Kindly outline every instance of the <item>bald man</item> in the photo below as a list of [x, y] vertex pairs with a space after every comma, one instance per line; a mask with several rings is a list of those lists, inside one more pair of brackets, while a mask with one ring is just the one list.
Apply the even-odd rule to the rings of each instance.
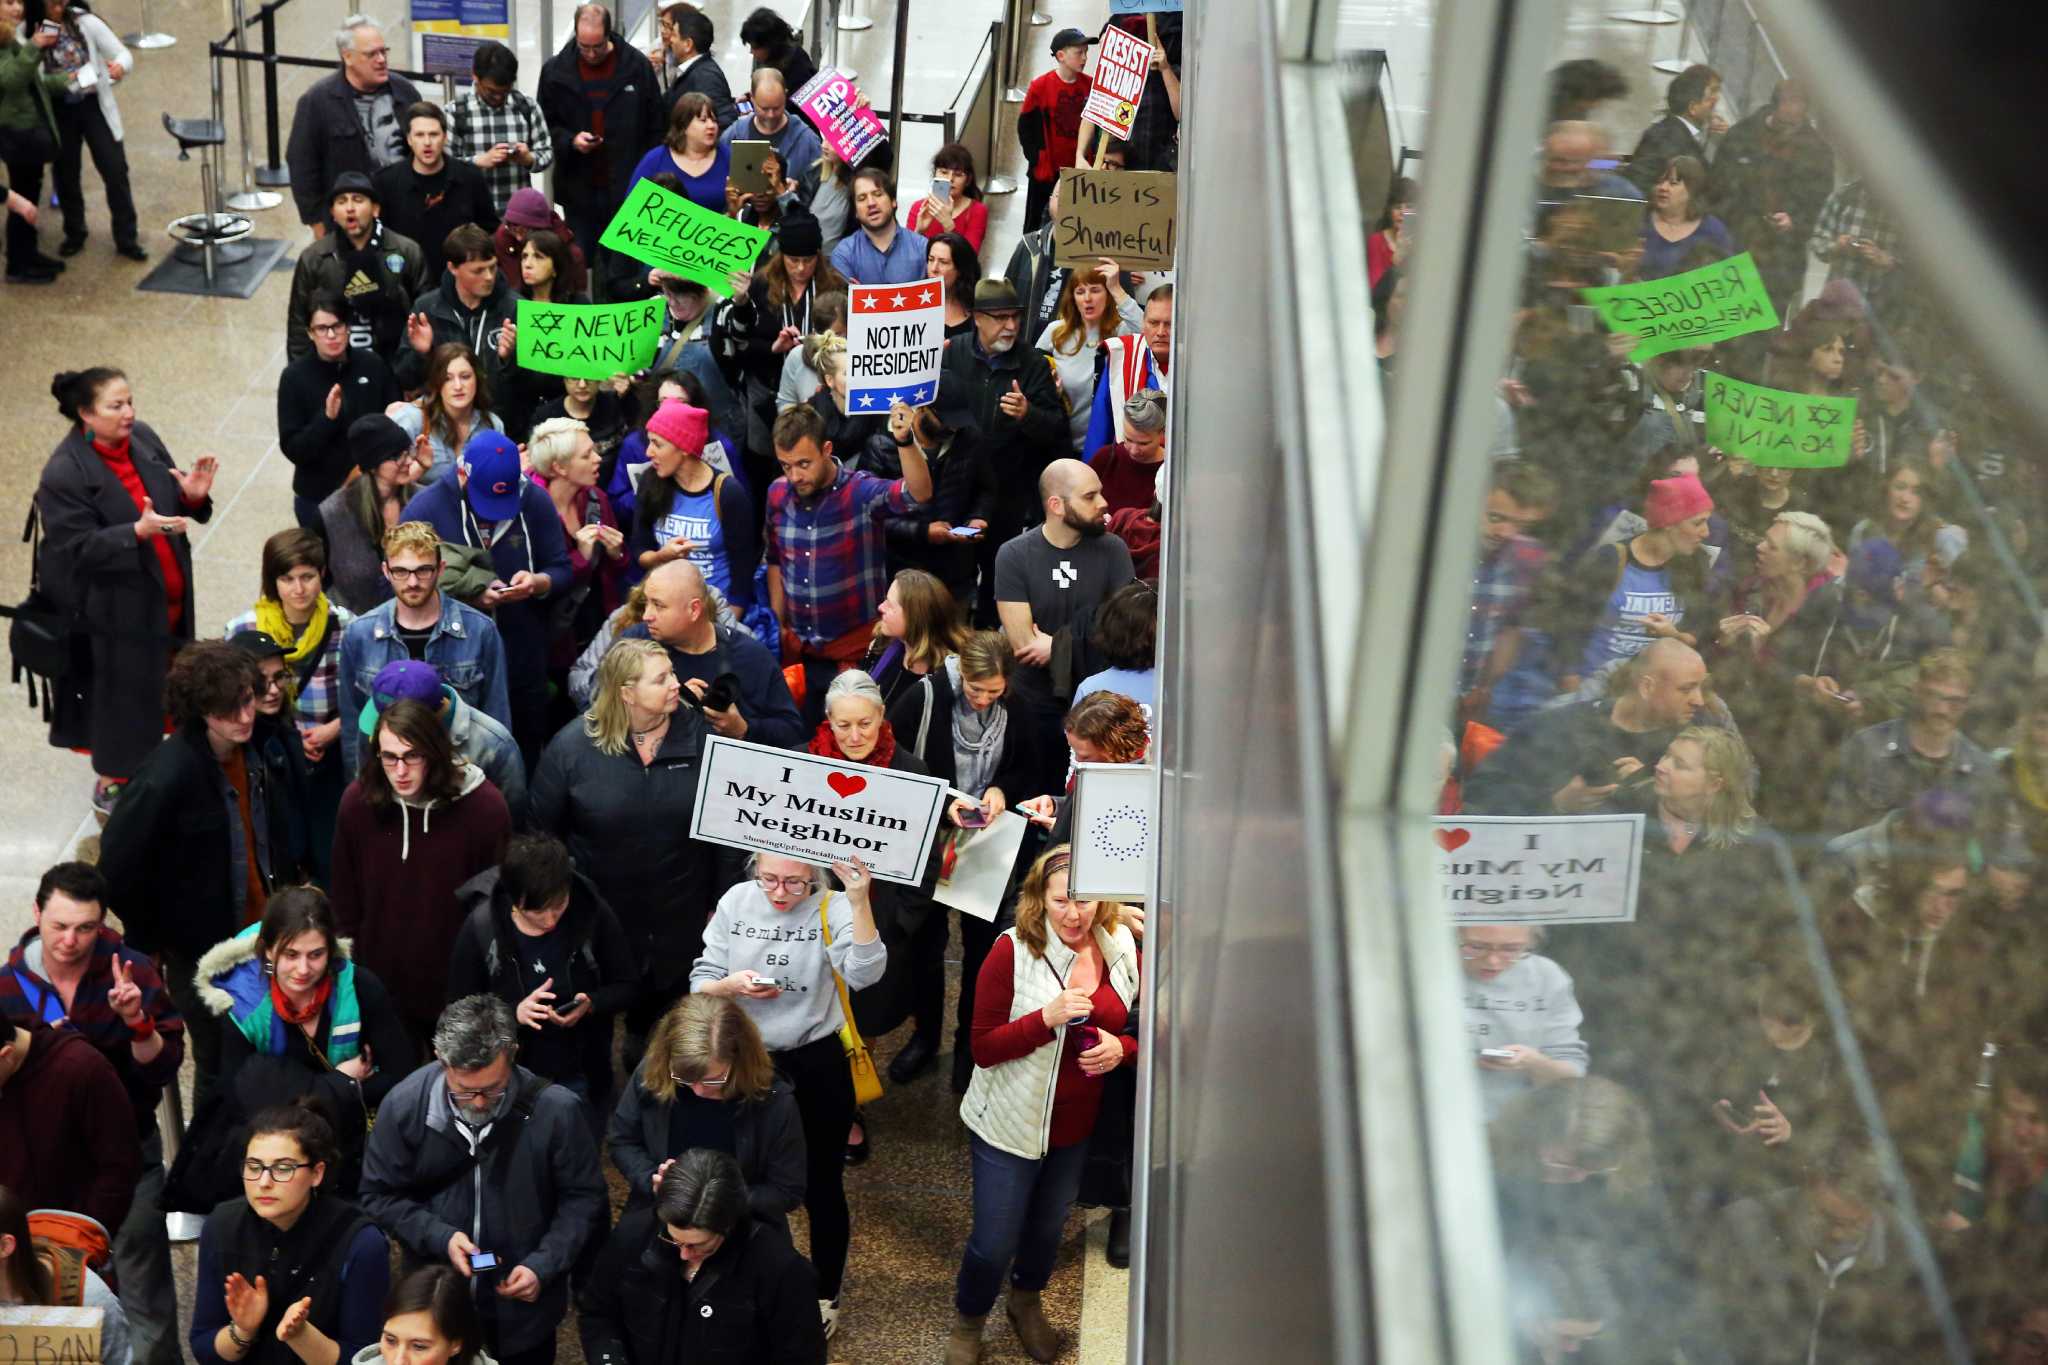
[[1070, 457], [1052, 461], [1040, 476], [1038, 490], [1045, 521], [1025, 530], [999, 548], [995, 561], [994, 587], [998, 617], [1020, 663], [1015, 681], [1022, 691], [1064, 705], [1078, 679], [1069, 667], [1056, 677], [1053, 662], [1059, 637], [1082, 611], [1090, 612], [1116, 590], [1135, 578], [1130, 552], [1121, 538], [1107, 531], [1108, 508], [1099, 476], [1089, 466]]
[[1539, 199], [1541, 203], [1554, 206], [1580, 196], [1590, 196], [1640, 200], [1644, 197], [1633, 183], [1611, 169], [1595, 170], [1590, 163], [1607, 156], [1607, 138], [1602, 128], [1590, 122], [1565, 120], [1553, 123], [1547, 131], [1542, 150]]
[[1708, 669], [1698, 652], [1680, 641], [1664, 638], [1651, 643], [1617, 675], [1617, 684], [1611, 696], [1536, 712], [1474, 770], [1465, 790], [1465, 808], [1471, 814], [1570, 815], [1628, 806], [1651, 779], [1653, 767], [1676, 732], [1693, 723], [1717, 723], [1702, 713]]
[[[718, 734], [776, 747], [801, 748], [806, 733], [793, 697], [773, 656], [747, 630], [719, 625], [701, 569], [687, 560], [673, 560], [657, 566], [643, 581], [646, 606], [643, 621], [623, 632], [620, 638], [651, 638], [665, 647], [684, 692], [684, 701], [700, 705], [708, 728]], [[720, 678], [727, 678], [737, 700], [724, 708], [702, 704]]]
[[790, 93], [780, 73], [771, 67], [755, 70], [750, 86], [751, 114], [735, 121], [723, 131], [720, 141], [728, 147], [737, 140], [767, 140], [783, 160], [785, 178], [799, 179], [815, 164], [822, 150], [821, 138], [804, 119], [792, 117], [789, 105]]

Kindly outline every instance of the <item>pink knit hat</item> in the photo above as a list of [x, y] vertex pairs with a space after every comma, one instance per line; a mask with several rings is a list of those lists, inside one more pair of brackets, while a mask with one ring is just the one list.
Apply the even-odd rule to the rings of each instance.
[[647, 426], [649, 432], [660, 437], [691, 455], [700, 455], [709, 437], [708, 415], [705, 410], [690, 406], [677, 398], [662, 401]]
[[1696, 475], [1685, 474], [1654, 481], [1651, 485], [1645, 503], [1645, 514], [1652, 529], [1664, 529], [1713, 510], [1713, 501]]

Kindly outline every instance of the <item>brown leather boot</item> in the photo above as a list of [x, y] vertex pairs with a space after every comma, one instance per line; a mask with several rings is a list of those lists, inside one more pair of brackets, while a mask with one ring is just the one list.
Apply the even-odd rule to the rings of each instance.
[[1013, 1287], [1009, 1292], [1006, 1310], [1009, 1319], [1018, 1337], [1033, 1360], [1041, 1363], [1055, 1361], [1061, 1349], [1061, 1335], [1043, 1315], [1040, 1291], [1024, 1291]]
[[981, 1358], [981, 1348], [986, 1315], [975, 1316], [958, 1315], [948, 1341], [944, 1365], [977, 1365]]

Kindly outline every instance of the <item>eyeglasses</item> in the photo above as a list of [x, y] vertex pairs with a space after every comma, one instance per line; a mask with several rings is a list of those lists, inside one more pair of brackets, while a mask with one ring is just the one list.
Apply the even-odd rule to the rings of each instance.
[[329, 336], [344, 333], [347, 329], [346, 324], [339, 322], [325, 324], [309, 324], [309, 331], [316, 335]]
[[436, 576], [442, 567], [439, 563], [415, 567], [404, 567], [386, 564], [386, 571], [395, 582], [429, 582]]
[[715, 1079], [706, 1077], [693, 1080], [676, 1075], [671, 1071], [671, 1079], [678, 1084], [686, 1086], [701, 1086], [707, 1088], [721, 1088], [728, 1084], [731, 1078], [730, 1070], [726, 1075]]
[[1458, 946], [1460, 957], [1467, 961], [1477, 960], [1483, 958], [1494, 958], [1512, 962], [1520, 962], [1531, 956], [1534, 951], [1532, 947], [1509, 948], [1485, 945], [1462, 944]]
[[811, 880], [807, 877], [797, 876], [779, 877], [767, 874], [760, 874], [755, 877], [756, 882], [765, 892], [773, 893], [778, 887], [793, 894], [807, 893], [811, 888]]
[[448, 1086], [449, 1093], [457, 1101], [480, 1101], [494, 1103], [508, 1092], [509, 1084], [487, 1089], [468, 1089], [456, 1086], [451, 1082]]
[[285, 690], [286, 684], [286, 675], [282, 673], [266, 675], [263, 680], [260, 695], [266, 695], [272, 692]]
[[424, 765], [427, 756], [412, 750], [401, 754], [380, 751], [378, 757], [384, 769], [396, 770]]
[[296, 1175], [310, 1164], [288, 1159], [267, 1163], [248, 1158], [242, 1165], [243, 1177], [250, 1181], [259, 1181], [267, 1172], [276, 1183], [288, 1183], [295, 1179]]
[[381, 46], [370, 49], [356, 49], [357, 55], [367, 59], [375, 59], [381, 57], [387, 57], [390, 51], [389, 46]]
[[707, 1248], [709, 1243], [684, 1243], [670, 1236], [663, 1231], [656, 1234], [657, 1240], [677, 1249], [679, 1253], [696, 1252], [704, 1252]]

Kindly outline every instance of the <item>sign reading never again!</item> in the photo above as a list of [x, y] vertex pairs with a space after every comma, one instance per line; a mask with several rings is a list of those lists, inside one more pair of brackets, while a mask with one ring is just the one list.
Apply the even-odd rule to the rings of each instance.
[[659, 298], [624, 303], [593, 305], [555, 304], [520, 298], [516, 318], [516, 363], [521, 369], [569, 377], [599, 380], [642, 371], [655, 362], [667, 305]]
[[1856, 400], [1850, 397], [1819, 396], [1776, 390], [1708, 372], [1702, 374], [1705, 422], [1704, 437], [1707, 444], [1756, 465], [1785, 468], [1833, 468], [1847, 465], [1852, 453]]
[[649, 265], [703, 284], [720, 295], [731, 295], [730, 274], [737, 270], [752, 270], [771, 235], [764, 229], [744, 224], [704, 208], [648, 180], [637, 181], [599, 239], [600, 244]]
[[102, 1308], [0, 1305], [0, 1365], [100, 1365], [104, 1312]]
[[689, 836], [736, 848], [783, 855], [822, 866], [860, 856], [877, 878], [911, 885], [921, 881], [950, 789], [944, 780], [781, 749], [713, 735], [707, 738]]
[[1779, 319], [1748, 252], [1694, 270], [1656, 280], [1581, 289], [1581, 296], [1595, 308], [1609, 332], [1636, 335], [1638, 342], [1628, 359], [1637, 362], [1681, 348], [1711, 344], [1754, 332], [1778, 328]]
[[1114, 259], [1121, 268], [1140, 270], [1173, 270], [1176, 239], [1177, 178], [1173, 173], [1071, 168], [1061, 169], [1059, 189], [1060, 212], [1053, 231], [1056, 267], [1092, 266], [1103, 257]]
[[1438, 849], [1438, 886], [1445, 905], [1455, 923], [1521, 923], [1540, 924], [1632, 922], [1635, 918], [1645, 820], [1641, 814], [1598, 814], [1566, 817], [1438, 817], [1431, 835]]

